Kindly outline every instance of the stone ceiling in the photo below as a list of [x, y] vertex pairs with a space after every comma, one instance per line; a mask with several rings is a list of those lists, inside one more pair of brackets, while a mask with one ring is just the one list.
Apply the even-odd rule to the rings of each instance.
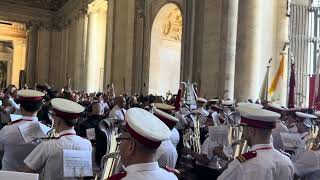
[[52, 11], [56, 11], [63, 7], [68, 0], [6, 0], [7, 3], [13, 4], [18, 6], [22, 6], [35, 8], [48, 10]]

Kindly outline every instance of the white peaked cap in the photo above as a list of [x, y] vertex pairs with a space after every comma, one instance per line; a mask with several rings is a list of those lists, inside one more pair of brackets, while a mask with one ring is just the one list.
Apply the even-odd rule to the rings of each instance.
[[275, 128], [276, 123], [280, 117], [281, 115], [277, 113], [268, 110], [262, 109], [254, 109], [246, 107], [237, 107], [236, 109], [240, 114], [241, 118], [241, 122], [239, 123], [246, 125], [257, 128], [264, 129], [271, 129]]
[[209, 102], [219, 102], [219, 99], [215, 98], [214, 99], [210, 99]]
[[179, 120], [179, 119], [169, 114], [158, 109], [154, 109], [154, 115], [156, 116], [163, 122], [171, 129], [173, 129], [173, 128]]
[[206, 99], [201, 97], [197, 97], [196, 101], [198, 102], [207, 103], [207, 100]]
[[135, 139], [142, 144], [150, 148], [154, 149], [159, 147], [162, 141], [170, 138], [171, 132], [167, 125], [162, 122], [161, 120], [151, 113], [143, 109], [139, 108], [130, 108], [130, 109], [126, 111], [125, 117], [126, 123], [126, 127], [128, 131], [134, 139]]
[[295, 114], [299, 117], [309, 119], [317, 119], [318, 117], [314, 115], [306, 113], [299, 112], [295, 112]]
[[67, 119], [75, 119], [79, 117], [81, 112], [82, 112], [86, 109], [84, 107], [77, 103], [73, 101], [61, 98], [55, 98], [51, 100], [51, 104], [56, 115], [62, 118]]
[[235, 103], [231, 100], [225, 100], [223, 103], [223, 105], [228, 106], [230, 106], [234, 104]]
[[244, 107], [256, 109], [261, 109], [264, 107], [260, 104], [250, 103], [244, 102], [240, 102], [236, 104], [238, 105], [236, 106], [240, 107]]
[[162, 110], [173, 110], [176, 108], [174, 106], [163, 103], [154, 103], [154, 107], [155, 107]]
[[18, 90], [17, 93], [18, 96], [21, 101], [40, 101], [44, 98], [43, 97], [45, 94], [39, 91], [27, 89], [23, 90]]

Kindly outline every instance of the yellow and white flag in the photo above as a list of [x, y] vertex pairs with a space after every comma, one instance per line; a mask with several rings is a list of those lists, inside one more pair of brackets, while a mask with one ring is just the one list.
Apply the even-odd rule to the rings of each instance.
[[276, 74], [272, 81], [272, 83], [268, 91], [268, 92], [270, 95], [274, 95], [277, 90], [278, 87], [280, 86], [281, 82], [283, 79], [285, 64], [284, 60], [284, 56], [282, 53], [281, 57], [280, 64], [279, 66]]

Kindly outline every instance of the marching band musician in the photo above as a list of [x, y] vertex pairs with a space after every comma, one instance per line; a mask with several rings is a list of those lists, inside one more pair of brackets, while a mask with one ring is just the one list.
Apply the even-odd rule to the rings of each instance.
[[[312, 126], [311, 118], [312, 119], [316, 119], [317, 117], [311, 114], [304, 113], [300, 112], [295, 112], [296, 116], [297, 122], [296, 121], [297, 130], [301, 137], [302, 143], [305, 144], [306, 144], [307, 140], [310, 138], [310, 134], [309, 130]], [[305, 151], [305, 147], [298, 147], [294, 152], [292, 159], [294, 161]]]
[[64, 177], [63, 152], [65, 150], [73, 150], [92, 151], [92, 147], [90, 141], [77, 136], [74, 127], [78, 120], [80, 113], [84, 111], [83, 107], [77, 103], [66, 99], [59, 98], [55, 98], [51, 100], [53, 111], [52, 115], [54, 120], [54, 125], [55, 129], [58, 134], [58, 137], [40, 143], [28, 156], [24, 161], [26, 165], [24, 172], [35, 172], [42, 171], [43, 179], [47, 180], [51, 180], [74, 179]]
[[240, 125], [242, 125], [244, 130], [244, 138], [252, 150], [237, 157], [229, 164], [227, 169], [218, 177], [218, 180], [228, 180], [232, 179], [243, 180], [291, 180], [294, 175], [294, 170], [292, 162], [289, 158], [273, 148], [273, 146], [270, 140], [271, 136], [272, 129], [275, 128], [276, 120], [280, 118], [280, 114], [270, 111], [262, 109], [256, 109], [241, 107], [235, 109], [241, 114], [241, 120]]
[[[170, 119], [168, 120], [174, 121], [169, 124], [168, 124], [165, 122], [163, 123], [167, 124], [171, 131], [171, 134], [170, 139], [175, 148], [178, 144], [180, 140], [180, 138], [179, 133], [175, 126], [176, 126], [179, 121], [180, 120], [173, 116], [175, 113], [175, 108], [174, 106], [163, 103], [154, 103], [154, 108], [152, 108], [151, 112], [153, 112], [157, 117], [159, 113], [159, 112], [161, 112], [160, 115], [163, 114], [167, 117]], [[155, 109], [161, 110], [156, 112], [158, 112], [158, 113], [154, 113]]]
[[289, 133], [289, 131], [287, 127], [282, 120], [284, 115], [285, 109], [279, 105], [277, 104], [272, 103], [268, 103], [267, 107], [265, 108], [268, 110], [281, 114], [281, 115], [280, 119], [276, 122], [276, 129], [275, 127], [272, 131], [272, 135], [274, 148], [279, 150], [283, 150], [284, 148], [280, 133]]
[[[0, 132], [0, 154], [3, 154], [2, 161], [2, 170], [13, 171], [18, 171], [24, 165], [23, 161], [28, 155], [37, 145], [31, 142], [26, 142], [21, 131], [22, 127], [25, 127], [25, 129], [29, 129], [33, 126], [37, 127], [37, 123], [44, 136], [48, 132], [50, 128], [46, 127], [43, 123], [38, 122], [37, 113], [41, 109], [43, 97], [45, 94], [41, 92], [33, 90], [20, 90], [17, 92], [20, 103], [20, 106], [22, 118], [19, 120], [14, 121], [5, 126]], [[39, 138], [39, 134], [32, 133], [33, 138]]]
[[[160, 167], [164, 167], [168, 166], [174, 168], [175, 168], [178, 156], [177, 151], [174, 145], [173, 144], [172, 139], [163, 140], [159, 148], [157, 149], [156, 154], [156, 158], [158, 161]], [[175, 128], [174, 127], [179, 120], [175, 117], [160, 110], [156, 108], [154, 108], [154, 115], [158, 117], [161, 121], [167, 125], [167, 127], [171, 130], [171, 134], [170, 138], [172, 138], [173, 135], [174, 137], [174, 142], [178, 143], [180, 139], [179, 134]]]
[[[196, 160], [196, 165], [195, 163], [194, 171], [196, 175], [196, 180], [215, 180], [221, 174], [220, 169], [223, 165], [224, 166], [231, 155], [224, 146], [219, 145], [219, 143], [211, 140], [208, 136], [201, 146], [201, 153], [197, 153], [191, 150], [192, 149], [184, 148], [181, 152], [186, 155], [190, 155], [192, 157]], [[220, 158], [221, 160], [217, 159]]]
[[116, 139], [119, 143], [119, 148], [122, 162], [125, 167], [126, 172], [117, 174], [108, 179], [136, 180], [177, 180], [177, 177], [173, 173], [169, 172], [164, 169], [160, 168], [158, 163], [156, 160], [156, 152], [162, 141], [167, 140], [170, 136], [170, 131], [168, 127], [154, 115], [147, 111], [139, 108], [130, 108], [126, 113], [125, 119], [126, 123], [123, 129], [121, 135]]
[[318, 180], [320, 176], [320, 151], [318, 150], [310, 150], [302, 153], [300, 155], [294, 163], [295, 173], [295, 179], [298, 179], [298, 177], [302, 178], [304, 180]]
[[207, 119], [207, 118], [209, 114], [204, 108], [204, 106], [207, 102], [207, 100], [201, 97], [198, 97], [196, 100], [197, 108], [191, 111], [193, 113], [200, 113], [201, 115], [200, 119], [199, 120], [201, 125], [204, 125], [206, 123]]

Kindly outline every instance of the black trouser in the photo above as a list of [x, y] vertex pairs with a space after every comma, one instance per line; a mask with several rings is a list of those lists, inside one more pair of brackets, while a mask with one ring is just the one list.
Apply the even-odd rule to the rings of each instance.
[[221, 172], [215, 169], [212, 169], [204, 166], [198, 165], [197, 164], [194, 168], [194, 171], [196, 175], [196, 180], [216, 180], [221, 173]]

